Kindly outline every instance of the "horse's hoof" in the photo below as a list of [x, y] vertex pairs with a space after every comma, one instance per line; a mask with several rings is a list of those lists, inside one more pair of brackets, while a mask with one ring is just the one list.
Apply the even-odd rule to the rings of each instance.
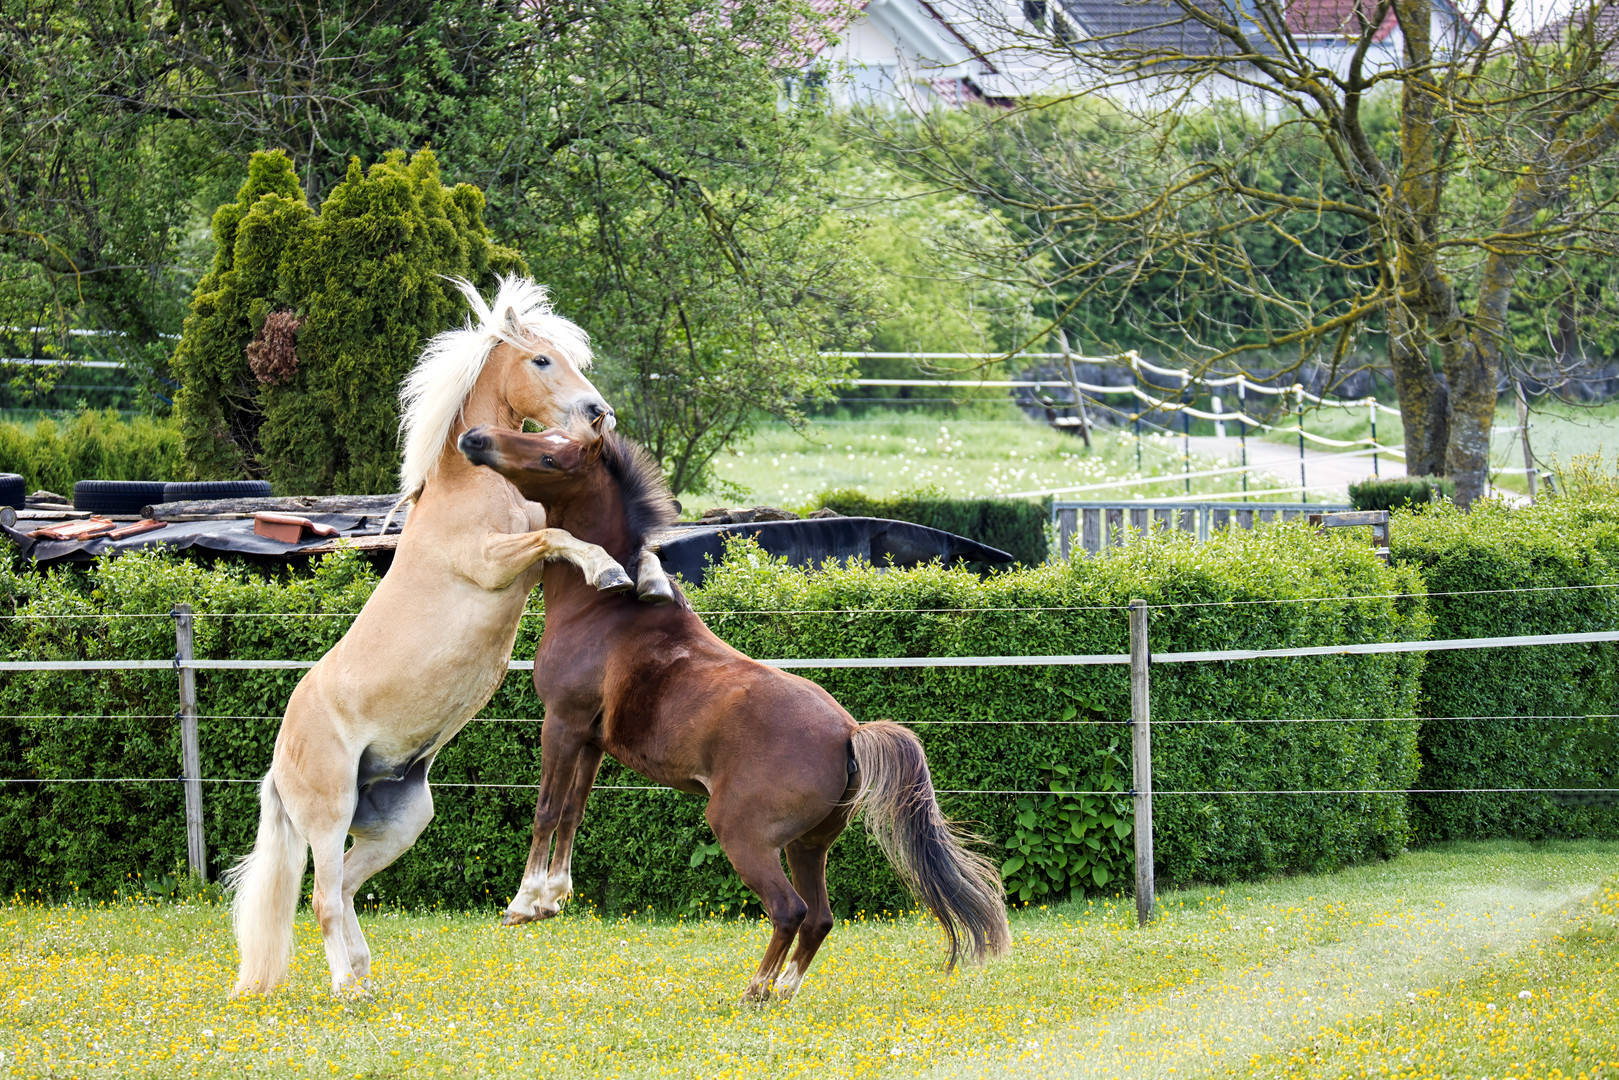
[[525, 914], [508, 910], [502, 914], [501, 924], [504, 926], [514, 926], [535, 920], [538, 916], [531, 914]]
[[607, 594], [618, 594], [626, 592], [634, 588], [636, 584], [621, 567], [615, 566], [598, 575], [593, 583], [599, 592]]
[[672, 586], [666, 578], [651, 580], [644, 580], [637, 588], [637, 597], [642, 602], [654, 605], [664, 605], [673, 603], [675, 596]]

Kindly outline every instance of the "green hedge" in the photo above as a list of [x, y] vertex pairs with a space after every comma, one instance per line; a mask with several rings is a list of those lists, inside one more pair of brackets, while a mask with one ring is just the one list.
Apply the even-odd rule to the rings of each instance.
[[[1521, 509], [1486, 501], [1465, 514], [1447, 506], [1396, 516], [1390, 532], [1395, 558], [1418, 566], [1429, 590], [1435, 638], [1484, 637], [1619, 629], [1619, 588], [1558, 588], [1619, 583], [1619, 492], [1585, 466], [1564, 475], [1571, 492]], [[1619, 727], [1611, 714], [1619, 713], [1619, 645], [1603, 643], [1431, 653], [1423, 683], [1422, 770], [1416, 787], [1433, 789], [1542, 787], [1619, 788]], [[1502, 837], [1619, 836], [1619, 806], [1602, 798], [1504, 793], [1415, 796], [1411, 808], [1418, 841]], [[1541, 589], [1546, 591], [1501, 593], [1506, 589]]]
[[1454, 497], [1455, 483], [1443, 477], [1425, 476], [1399, 476], [1386, 478], [1374, 477], [1348, 485], [1349, 500], [1355, 510], [1395, 510], [1420, 507]]
[[[1168, 535], [1097, 558], [980, 579], [967, 571], [794, 570], [746, 550], [717, 569], [694, 599], [724, 638], [757, 656], [1121, 653], [1128, 647], [1124, 603], [1133, 596], [1163, 605], [1330, 597], [1305, 603], [1160, 607], [1151, 616], [1155, 651], [1421, 638], [1428, 628], [1422, 599], [1387, 599], [1421, 588], [1416, 574], [1383, 566], [1361, 543], [1320, 539], [1289, 525], [1196, 545]], [[1223, 721], [1331, 717], [1414, 717], [1422, 658], [1407, 655], [1162, 666], [1154, 669], [1155, 777], [1159, 790], [1406, 787], [1416, 769], [1416, 720], [1288, 725]], [[266, 578], [162, 555], [138, 554], [101, 562], [92, 571], [38, 574], [13, 566], [0, 577], [0, 612], [27, 614], [0, 622], [0, 655], [13, 659], [164, 657], [173, 653], [172, 603], [193, 604], [199, 657], [314, 658], [336, 639], [360, 605], [376, 581], [364, 562], [349, 553], [329, 557], [310, 575]], [[1127, 668], [1069, 667], [809, 672], [863, 721], [889, 716], [914, 726], [926, 744], [940, 790], [1091, 788], [1128, 760]], [[166, 784], [7, 784], [0, 788], [0, 886], [42, 895], [108, 895], [131, 875], [171, 873], [184, 851], [181, 786]], [[1158, 878], [1168, 883], [1326, 869], [1400, 851], [1408, 834], [1400, 796], [1162, 796], [1156, 801]], [[172, 777], [178, 773], [175, 676], [167, 671], [11, 674], [0, 689], [0, 766], [5, 778]], [[651, 904], [662, 910], [736, 899], [735, 877], [711, 848], [700, 799], [670, 792], [600, 791], [591, 799], [574, 871], [581, 896], [612, 911]], [[385, 902], [463, 908], [506, 902], [526, 857], [533, 791], [438, 787], [436, 820], [413, 850], [367, 888]], [[298, 672], [199, 672], [204, 770], [209, 777], [252, 782], [266, 769], [280, 713]], [[540, 772], [537, 723], [472, 723], [440, 756], [435, 783], [535, 783]], [[897, 908], [906, 897], [859, 829], [834, 849], [831, 884], [839, 910]], [[210, 863], [215, 874], [248, 847], [257, 814], [251, 782], [205, 788]], [[946, 813], [973, 826], [997, 851], [1020, 832], [1016, 795], [944, 795]], [[526, 675], [514, 673], [483, 715], [532, 719], [539, 711]], [[531, 657], [541, 625], [538, 614], [525, 620], [515, 655]], [[609, 763], [603, 786], [644, 782]]]
[[41, 488], [71, 497], [75, 481], [87, 479], [132, 480], [168, 480], [181, 478], [183, 468], [179, 427], [173, 421], [139, 417], [125, 422], [115, 410], [90, 410], [58, 422], [47, 418], [26, 426], [14, 423], [0, 423], [0, 472], [21, 473], [30, 492]]
[[961, 535], [1010, 553], [1022, 566], [1038, 566], [1048, 558], [1047, 525], [1050, 519], [1050, 503], [1000, 499], [951, 499], [930, 490], [906, 493], [878, 499], [855, 490], [836, 490], [823, 493], [818, 504], [847, 516], [877, 517], [909, 522]]

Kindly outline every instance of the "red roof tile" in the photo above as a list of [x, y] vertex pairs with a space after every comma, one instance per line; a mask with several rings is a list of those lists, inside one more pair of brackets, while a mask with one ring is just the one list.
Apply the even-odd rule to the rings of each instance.
[[[1287, 27], [1294, 36], [1319, 37], [1333, 36], [1348, 40], [1356, 40], [1361, 36], [1367, 23], [1376, 13], [1377, 4], [1372, 0], [1291, 0], [1287, 8]], [[1383, 42], [1397, 27], [1397, 20], [1391, 7], [1374, 34], [1373, 42]]]

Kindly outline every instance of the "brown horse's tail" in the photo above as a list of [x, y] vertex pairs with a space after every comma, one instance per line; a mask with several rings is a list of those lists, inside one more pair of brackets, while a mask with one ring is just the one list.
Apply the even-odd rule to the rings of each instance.
[[890, 720], [860, 725], [851, 737], [851, 748], [858, 770], [858, 788], [852, 802], [854, 812], [864, 811], [868, 830], [907, 885], [944, 927], [949, 943], [948, 970], [953, 968], [965, 945], [970, 960], [978, 961], [1007, 952], [1011, 948], [1003, 884], [993, 863], [966, 848], [963, 837], [941, 816], [923, 748], [915, 733]]

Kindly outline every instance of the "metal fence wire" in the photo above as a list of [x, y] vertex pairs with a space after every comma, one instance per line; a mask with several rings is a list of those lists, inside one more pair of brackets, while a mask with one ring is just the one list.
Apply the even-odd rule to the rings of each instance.
[[[1130, 666], [1132, 719], [1024, 721], [960, 720], [918, 722], [916, 726], [969, 725], [1126, 726], [1132, 729], [1133, 787], [1128, 792], [1036, 789], [939, 789], [941, 795], [1056, 796], [1129, 796], [1134, 802], [1138, 916], [1144, 923], [1152, 913], [1152, 797], [1250, 797], [1487, 794], [1581, 795], [1600, 798], [1619, 797], [1619, 789], [1529, 787], [1469, 788], [1375, 788], [1155, 790], [1152, 784], [1150, 671], [1154, 665], [1499, 648], [1619, 642], [1619, 630], [1398, 642], [1354, 643], [1286, 648], [1151, 652], [1147, 634], [1149, 605], [1137, 599], [1123, 609], [1116, 605], [1037, 608], [939, 609], [938, 613], [1128, 610], [1131, 652], [1118, 654], [987, 656], [775, 658], [758, 662], [781, 669], [893, 669], [1028, 666]], [[193, 655], [192, 628], [195, 617], [353, 617], [353, 613], [192, 613], [187, 605], [178, 605], [167, 616], [150, 612], [124, 616], [47, 615], [42, 618], [171, 617], [176, 623], [176, 655], [166, 659], [0, 660], [0, 672], [173, 670], [179, 682], [182, 759], [181, 775], [146, 777], [49, 777], [0, 779], [0, 785], [59, 784], [184, 784], [188, 857], [192, 872], [206, 878], [206, 847], [203, 833], [202, 784], [258, 784], [258, 779], [203, 778], [197, 726], [203, 721], [265, 721], [277, 716], [203, 715], [197, 709], [196, 670], [303, 670], [314, 666], [315, 660], [269, 659], [199, 659]], [[1211, 724], [1387, 723], [1410, 717], [1303, 717], [1299, 718], [1231, 718], [1158, 721], [1160, 727], [1174, 728]], [[1619, 714], [1535, 716], [1499, 715], [1448, 718], [1459, 720], [1610, 720]], [[859, 615], [864, 611], [800, 609], [756, 612], [703, 612], [706, 617], [769, 614], [812, 615]], [[435, 783], [435, 788], [535, 790], [538, 784], [484, 783]], [[1619, 588], [1619, 583], [1480, 591], [1507, 593]], [[102, 719], [88, 714], [14, 714], [0, 720]], [[596, 791], [677, 792], [658, 785], [597, 785]], [[1232, 602], [1236, 604], [1396, 598], [1392, 595], [1375, 597], [1331, 597]], [[538, 717], [477, 717], [473, 723], [534, 723]], [[510, 660], [509, 671], [532, 671], [533, 661]], [[1218, 602], [1152, 605], [1152, 607], [1216, 606]], [[172, 714], [132, 715], [128, 719], [166, 719]], [[28, 614], [0, 618], [28, 619]]]

